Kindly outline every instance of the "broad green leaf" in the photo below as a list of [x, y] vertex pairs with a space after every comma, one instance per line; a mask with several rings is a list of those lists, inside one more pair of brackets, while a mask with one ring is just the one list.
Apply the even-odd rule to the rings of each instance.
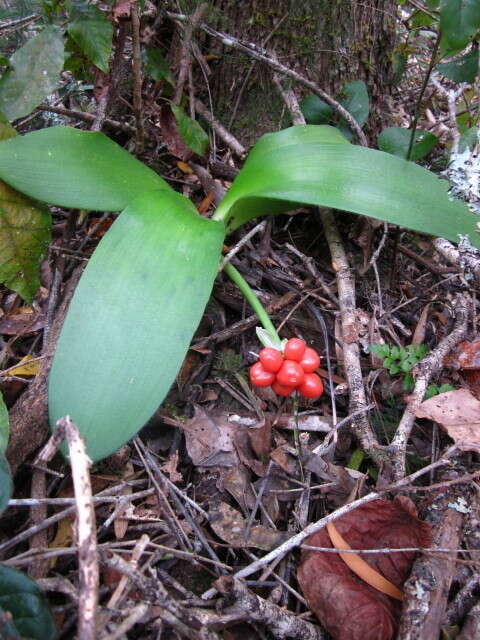
[[10, 69], [0, 78], [0, 111], [10, 120], [15, 120], [29, 114], [49, 95], [54, 91], [58, 84], [64, 61], [64, 53], [63, 38], [61, 29], [55, 26], [49, 26], [32, 38], [22, 47], [13, 54], [10, 60]]
[[164, 57], [161, 51], [158, 47], [148, 46], [144, 52], [144, 57], [145, 73], [158, 83], [162, 80], [166, 80], [170, 85], [174, 85], [174, 79], [167, 62]]
[[64, 207], [108, 211], [121, 211], [135, 198], [144, 192], [159, 189], [171, 190], [170, 186], [157, 174], [141, 163], [102, 133], [77, 130], [71, 127], [57, 126], [36, 131], [0, 143], [0, 177], [20, 191], [38, 200]]
[[89, 456], [94, 460], [108, 456], [135, 435], [159, 406], [174, 381], [204, 310], [217, 272], [224, 235], [223, 224], [200, 217], [189, 200], [172, 191], [161, 190], [143, 194], [124, 211], [101, 241], [89, 262], [75, 293], [57, 345], [49, 381], [49, 409], [52, 428], [60, 417], [69, 414], [86, 439]]
[[[39, 286], [39, 270], [40, 262], [46, 252], [50, 238], [50, 230], [51, 222], [49, 213], [25, 196], [15, 191], [0, 180], [0, 282], [21, 295], [27, 302], [31, 302]], [[18, 135], [15, 129], [5, 122], [0, 122], [0, 141], [9, 139]]]
[[444, 42], [443, 46], [443, 50], [450, 49], [460, 50], [466, 46], [480, 27], [480, 4], [479, 0], [442, 0], [440, 6], [440, 24]]
[[276, 133], [263, 136], [251, 151], [245, 164], [213, 217], [226, 223], [228, 230], [235, 229], [247, 221], [258, 216], [283, 212], [303, 204], [331, 207], [368, 216], [458, 242], [458, 234], [469, 234], [472, 243], [480, 248], [480, 239], [476, 231], [476, 219], [464, 203], [450, 199], [447, 192], [448, 184], [424, 168], [386, 153], [349, 144], [336, 129], [328, 126], [305, 125], [292, 127]]
[[446, 63], [439, 64], [437, 67], [438, 72], [450, 79], [456, 82], [463, 82], [474, 83], [478, 71], [479, 57], [478, 48], [456, 59]]
[[8, 566], [0, 565], [0, 609], [9, 612], [12, 616], [11, 626], [13, 631], [23, 638], [30, 638], [36, 640], [55, 640], [56, 634], [53, 618], [46, 599], [39, 587], [24, 574]]
[[[411, 131], [400, 127], [390, 127], [383, 130], [378, 138], [378, 146], [380, 150], [402, 158], [406, 158], [410, 142]], [[411, 156], [411, 161], [418, 161], [429, 153], [435, 146], [438, 142], [438, 138], [433, 134], [429, 132], [418, 129], [415, 133]]]
[[39, 271], [40, 263], [47, 250], [50, 239], [51, 218], [49, 212], [22, 194], [0, 181], [0, 282], [10, 289], [14, 290], [25, 300], [30, 303], [34, 297], [39, 287]]
[[426, 0], [427, 7], [430, 9], [437, 9], [439, 4], [439, 1], [441, 0]]
[[8, 444], [9, 436], [9, 417], [7, 408], [3, 399], [2, 393], [0, 391], [0, 453], [5, 453]]
[[459, 143], [459, 150], [461, 154], [468, 148], [472, 150], [479, 141], [479, 131], [478, 127], [471, 127], [462, 133]]
[[9, 436], [9, 417], [7, 408], [4, 402], [2, 395], [0, 391], [0, 514], [4, 511], [12, 494], [12, 481], [9, 466], [5, 456], [6, 449], [8, 444]]
[[109, 62], [112, 46], [113, 28], [105, 13], [96, 6], [90, 3], [79, 0], [74, 0], [70, 5], [70, 15], [71, 21], [68, 26], [68, 33], [88, 59], [95, 65], [104, 72], [108, 71]]
[[[337, 97], [340, 103], [356, 120], [361, 128], [368, 118], [370, 108], [369, 99], [367, 88], [363, 81], [353, 81], [345, 85]], [[339, 128], [348, 140], [352, 139], [354, 135], [347, 123], [342, 119], [339, 124]]]
[[202, 156], [206, 152], [209, 143], [209, 139], [207, 134], [197, 122], [186, 115], [183, 108], [172, 104], [171, 108], [176, 120], [181, 138], [188, 148], [198, 155]]
[[300, 102], [300, 108], [308, 124], [326, 124], [331, 120], [333, 113], [333, 108], [325, 102], [315, 95], [308, 95]]
[[4, 452], [0, 452], [0, 514], [8, 507], [8, 502], [12, 496], [13, 486], [11, 474], [8, 462], [6, 459]]

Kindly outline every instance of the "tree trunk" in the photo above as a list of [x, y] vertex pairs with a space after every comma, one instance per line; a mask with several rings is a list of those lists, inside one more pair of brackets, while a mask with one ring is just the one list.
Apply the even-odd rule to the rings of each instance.
[[[392, 55], [395, 44], [395, 27], [397, 4], [394, 0], [371, 0], [367, 3], [341, 0], [302, 0], [297, 2], [288, 0], [210, 0], [211, 8], [206, 20], [214, 27], [244, 40], [264, 47], [275, 54], [282, 63], [296, 70], [315, 82], [333, 97], [346, 82], [363, 79], [367, 86], [371, 102], [371, 114], [365, 129], [372, 140], [388, 119], [386, 100], [392, 89]], [[271, 70], [261, 63], [252, 64], [251, 59], [217, 42], [210, 42], [207, 52], [219, 56], [212, 64], [214, 71], [210, 79], [214, 107], [219, 118], [238, 135], [250, 142], [266, 131], [289, 125], [283, 105], [271, 80]], [[294, 86], [299, 98], [309, 93], [303, 87]]]

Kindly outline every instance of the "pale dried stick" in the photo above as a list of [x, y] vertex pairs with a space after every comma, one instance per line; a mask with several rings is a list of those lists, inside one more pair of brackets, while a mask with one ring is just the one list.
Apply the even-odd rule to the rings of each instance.
[[96, 640], [96, 618], [98, 603], [99, 572], [97, 556], [96, 524], [89, 470], [91, 463], [86, 451], [85, 444], [76, 426], [71, 422], [70, 418], [66, 416], [57, 421], [57, 426], [64, 428], [68, 445], [76, 503], [77, 517], [77, 529], [79, 576], [78, 637], [82, 640]]
[[456, 318], [453, 330], [443, 338], [436, 348], [414, 367], [414, 373], [417, 372], [414, 388], [392, 441], [388, 448], [391, 454], [393, 478], [398, 481], [405, 475], [406, 463], [406, 448], [416, 418], [415, 413], [423, 399], [431, 377], [440, 371], [445, 357], [466, 335], [467, 328], [469, 300], [464, 294], [458, 294], [454, 305]]
[[[354, 283], [345, 250], [337, 228], [333, 212], [329, 209], [320, 209], [320, 215], [331, 254], [332, 265], [337, 275], [337, 284], [341, 318], [342, 344], [345, 374], [349, 388], [349, 412], [353, 413], [367, 407], [367, 402], [360, 362], [360, 352], [358, 340]], [[380, 461], [382, 457], [379, 444], [367, 417], [365, 412], [357, 416], [352, 422], [351, 429], [362, 447], [375, 461]]]

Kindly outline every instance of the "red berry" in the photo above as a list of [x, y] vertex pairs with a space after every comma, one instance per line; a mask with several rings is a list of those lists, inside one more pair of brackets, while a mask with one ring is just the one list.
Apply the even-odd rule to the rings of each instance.
[[292, 338], [287, 341], [284, 350], [284, 355], [286, 359], [295, 361], [299, 363], [305, 353], [306, 345], [304, 341], [298, 338]]
[[277, 381], [276, 381], [271, 385], [272, 389], [277, 395], [282, 396], [286, 396], [284, 397], [291, 395], [295, 389], [294, 388], [294, 387], [282, 385]]
[[275, 374], [271, 372], [265, 370], [261, 362], [257, 362], [251, 367], [249, 372], [250, 376], [251, 383], [255, 386], [260, 387], [267, 387], [271, 385], [275, 380]]
[[319, 367], [320, 363], [320, 358], [316, 351], [313, 348], [307, 347], [300, 362], [300, 366], [301, 365], [305, 373], [312, 373]]
[[291, 360], [284, 360], [282, 366], [278, 372], [275, 380], [282, 385], [289, 387], [297, 387], [303, 383], [305, 375], [303, 370], [299, 363]]
[[298, 388], [298, 392], [303, 396], [311, 399], [315, 399], [321, 396], [323, 392], [323, 384], [321, 380], [317, 374], [311, 373], [306, 373], [303, 384]]
[[283, 356], [281, 352], [275, 349], [270, 347], [266, 347], [261, 350], [259, 354], [259, 358], [265, 370], [273, 373], [277, 373], [281, 367], [284, 361]]

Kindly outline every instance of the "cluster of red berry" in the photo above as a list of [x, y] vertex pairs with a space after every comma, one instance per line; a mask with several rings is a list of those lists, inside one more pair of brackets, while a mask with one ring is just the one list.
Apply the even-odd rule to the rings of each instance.
[[253, 386], [264, 387], [271, 386], [274, 392], [281, 396], [288, 396], [294, 391], [298, 391], [302, 396], [312, 399], [318, 398], [323, 392], [323, 385], [321, 379], [313, 372], [320, 366], [320, 357], [314, 349], [306, 346], [303, 340], [296, 338], [292, 338], [287, 341], [283, 353], [271, 347], [262, 348], [259, 355], [259, 361], [250, 368], [250, 379]]

